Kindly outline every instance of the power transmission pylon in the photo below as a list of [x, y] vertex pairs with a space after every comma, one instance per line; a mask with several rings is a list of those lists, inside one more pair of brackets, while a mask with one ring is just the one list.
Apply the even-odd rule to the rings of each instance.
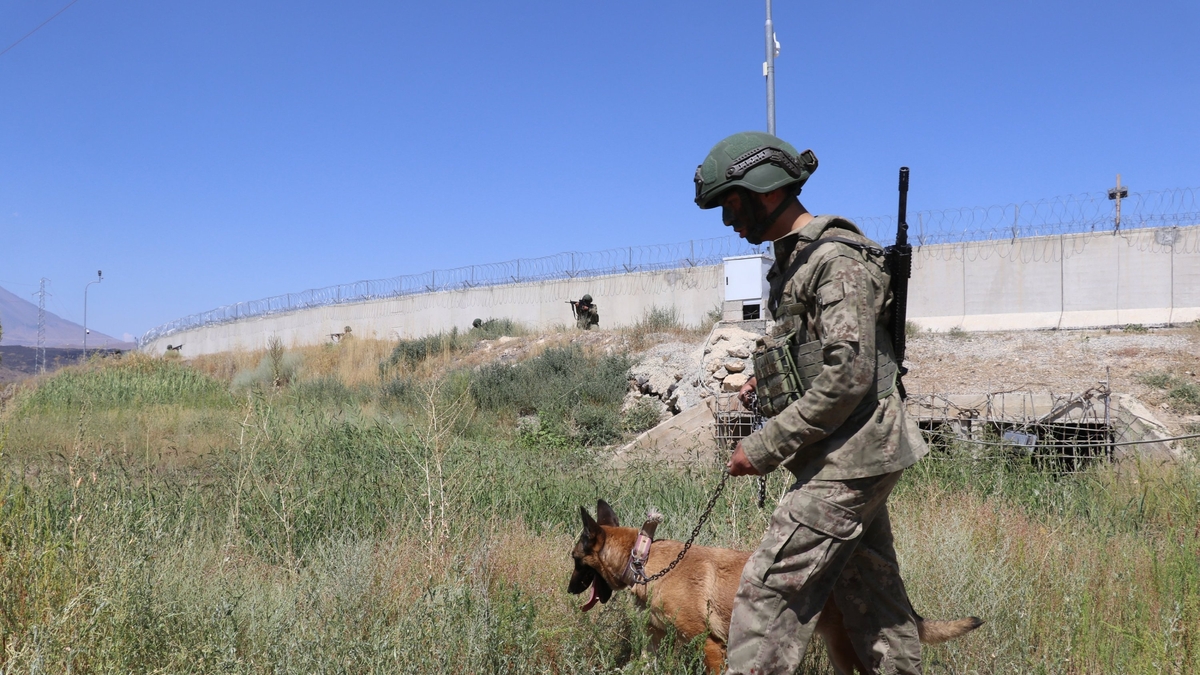
[[39, 373], [44, 374], [46, 362], [45, 349], [45, 299], [47, 295], [46, 288], [47, 279], [43, 277], [40, 281], [40, 286], [38, 294], [39, 300], [38, 322], [37, 329], [37, 349], [35, 355], [35, 367]]

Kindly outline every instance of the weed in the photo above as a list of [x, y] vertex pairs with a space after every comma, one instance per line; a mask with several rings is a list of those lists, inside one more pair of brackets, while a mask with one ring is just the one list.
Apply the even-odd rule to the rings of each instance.
[[677, 311], [674, 307], [662, 308], [655, 306], [645, 312], [642, 318], [631, 329], [636, 333], [645, 334], [659, 332], [669, 332], [678, 330], [683, 327]]
[[660, 404], [648, 397], [642, 397], [622, 414], [621, 424], [624, 431], [634, 434], [639, 434], [658, 425], [661, 419]]
[[1149, 329], [1141, 323], [1132, 323], [1130, 324], [1126, 324], [1122, 329], [1124, 332], [1141, 334], [1142, 333], [1148, 333]]
[[[958, 340], [971, 340], [971, 335], [960, 326], [954, 326], [949, 329], [946, 334], [950, 338]], [[906, 326], [906, 333], [907, 331], [907, 324]]]
[[285, 387], [295, 379], [298, 373], [302, 359], [298, 354], [287, 352], [279, 338], [273, 336], [268, 342], [268, 348], [254, 369], [240, 372], [234, 377], [231, 386], [234, 391], [242, 391], [255, 388], [264, 389], [279, 389]]
[[653, 336], [657, 336], [665, 334], [679, 334], [687, 330], [684, 326], [675, 307], [661, 308], [655, 306], [646, 311], [636, 323], [621, 331], [629, 336], [632, 349], [637, 350], [645, 348], [650, 342]]
[[706, 333], [712, 330], [712, 328], [722, 320], [724, 315], [722, 306], [718, 304], [708, 311], [701, 326], [699, 327], [701, 331]]
[[912, 320], [905, 320], [905, 335], [906, 339], [913, 339], [922, 334], [923, 330], [921, 326]]
[[590, 357], [576, 346], [550, 348], [538, 356], [518, 364], [493, 363], [471, 374], [470, 392], [479, 407], [488, 411], [515, 411], [519, 414], [537, 414], [542, 423], [562, 434], [572, 436], [586, 444], [604, 443], [616, 437], [619, 423], [616, 411], [623, 399], [627, 387], [628, 359], [622, 356]]
[[1172, 387], [1167, 395], [1168, 399], [1174, 407], [1185, 413], [1193, 413], [1200, 412], [1200, 387], [1193, 383], [1185, 382]]
[[1152, 372], [1138, 375], [1136, 379], [1147, 386], [1159, 389], [1167, 389], [1173, 383], [1174, 379], [1169, 373], [1161, 372]]

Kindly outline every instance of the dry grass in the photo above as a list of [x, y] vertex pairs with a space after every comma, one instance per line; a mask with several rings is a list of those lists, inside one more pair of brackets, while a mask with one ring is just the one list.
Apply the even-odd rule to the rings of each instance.
[[[301, 378], [335, 377], [348, 387], [379, 385], [381, 377], [380, 365], [390, 355], [395, 343], [389, 341], [354, 337], [335, 343], [292, 348], [287, 351], [300, 357]], [[244, 350], [199, 356], [189, 361], [190, 365], [200, 371], [226, 382], [232, 382], [238, 374], [255, 369], [267, 354], [266, 349], [253, 351]]]

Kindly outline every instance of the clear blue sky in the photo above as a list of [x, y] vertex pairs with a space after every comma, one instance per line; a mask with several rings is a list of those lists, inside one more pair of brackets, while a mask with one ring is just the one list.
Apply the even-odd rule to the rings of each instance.
[[[102, 268], [107, 280], [90, 290], [89, 325], [112, 335], [138, 334], [159, 323], [224, 304], [342, 282], [560, 252], [725, 235], [717, 214], [694, 208], [692, 173], [712, 144], [731, 132], [764, 128], [763, 2], [692, 0], [581, 2], [173, 2], [80, 0], [0, 59], [0, 285], [29, 298], [41, 276], [52, 279], [52, 311], [81, 321], [83, 286]], [[952, 2], [777, 2], [775, 16], [782, 52], [777, 62], [778, 134], [820, 156], [821, 167], [804, 191], [812, 211], [860, 216], [893, 214], [897, 166], [913, 167], [911, 209], [999, 204], [1106, 189], [1119, 171], [1134, 190], [1200, 186], [1200, 14], [1195, 0]], [[0, 51], [60, 9], [67, 0], [0, 0]]]

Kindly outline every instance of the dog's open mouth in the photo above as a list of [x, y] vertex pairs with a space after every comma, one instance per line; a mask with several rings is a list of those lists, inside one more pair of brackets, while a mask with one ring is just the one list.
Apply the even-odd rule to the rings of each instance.
[[598, 576], [588, 588], [589, 594], [588, 598], [581, 608], [581, 612], [587, 612], [597, 604], [601, 600], [599, 591], [597, 589], [597, 583], [603, 583]]
[[598, 574], [596, 574], [591, 585], [588, 588], [588, 598], [581, 608], [584, 613], [594, 607], [597, 602], [606, 603], [610, 598], [612, 594], [612, 589], [604, 579]]

